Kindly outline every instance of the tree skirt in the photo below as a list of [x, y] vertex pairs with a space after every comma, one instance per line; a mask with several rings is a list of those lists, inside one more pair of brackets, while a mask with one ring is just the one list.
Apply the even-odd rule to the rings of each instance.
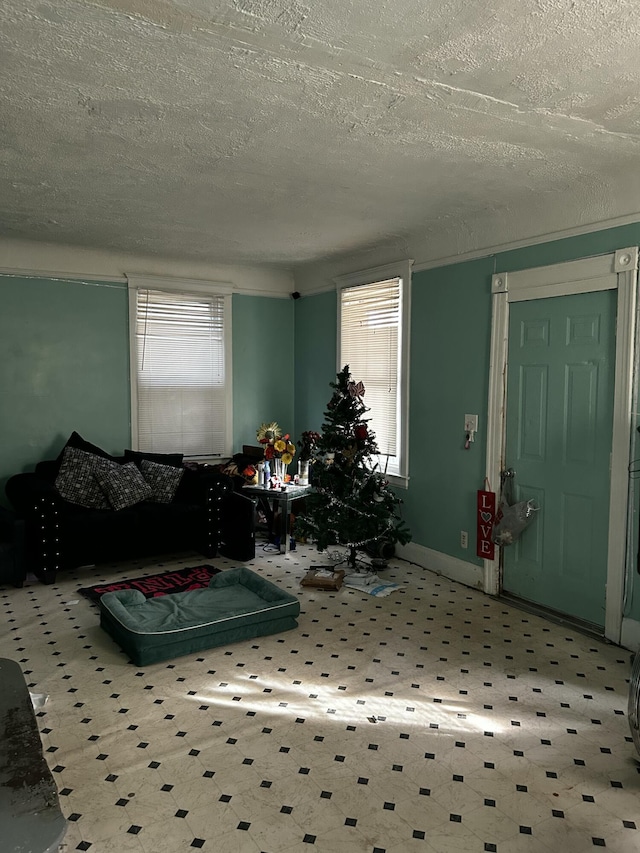
[[127, 589], [137, 589], [147, 598], [171, 594], [208, 587], [209, 580], [221, 570], [207, 564], [141, 577], [127, 579], [107, 584], [101, 584], [85, 588], [81, 588], [77, 591], [91, 601], [98, 601], [104, 593]]

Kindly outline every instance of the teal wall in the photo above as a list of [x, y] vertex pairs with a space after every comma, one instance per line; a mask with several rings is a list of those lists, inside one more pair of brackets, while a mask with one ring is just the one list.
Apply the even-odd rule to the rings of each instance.
[[[474, 554], [475, 494], [484, 479], [488, 382], [491, 310], [490, 281], [491, 273], [556, 263], [640, 244], [640, 223], [498, 254], [494, 256], [416, 273], [413, 278], [411, 332], [410, 487], [400, 492], [404, 499], [403, 513], [418, 544], [480, 565]], [[57, 453], [72, 430], [115, 453], [130, 444], [127, 287], [122, 283], [98, 283], [0, 276], [0, 501], [7, 477]], [[255, 442], [255, 429], [264, 420], [275, 420], [296, 439], [304, 429], [320, 429], [336, 371], [336, 294], [332, 291], [295, 300], [233, 295], [234, 450]], [[480, 425], [478, 440], [468, 452], [463, 449], [463, 415], [478, 412]], [[640, 620], [640, 578], [631, 570], [626, 614]], [[459, 548], [460, 529], [469, 531], [469, 549]]]
[[337, 337], [337, 299], [335, 291], [312, 297], [302, 297], [295, 302], [295, 425], [297, 438], [304, 431], [309, 430], [320, 431], [323, 420], [323, 414], [333, 391], [328, 384], [336, 379]]
[[102, 284], [0, 276], [0, 493], [4, 499], [4, 485], [8, 476], [16, 472], [33, 469], [35, 462], [56, 455], [74, 429], [109, 451], [120, 451], [129, 444], [130, 428], [128, 314], [127, 288], [123, 283]]
[[[475, 556], [476, 491], [484, 485], [485, 459], [491, 323], [491, 277], [493, 273], [541, 266], [598, 254], [640, 244], [640, 223], [505, 252], [492, 256], [414, 273], [412, 283], [410, 386], [410, 482], [408, 490], [398, 490], [404, 501], [403, 514], [418, 545], [479, 565], [483, 562]], [[296, 396], [296, 423], [313, 425], [321, 422], [323, 408], [330, 396], [329, 381], [335, 377], [337, 308], [335, 292], [300, 299], [296, 311], [296, 385], [306, 396]], [[640, 620], [640, 579], [635, 571], [637, 511], [633, 521], [634, 543], [629, 566], [629, 592], [624, 615]], [[480, 433], [469, 451], [464, 449], [464, 413], [478, 413]], [[469, 531], [469, 549], [460, 548], [460, 530]]]
[[[4, 486], [10, 474], [33, 469], [37, 461], [56, 456], [73, 430], [108, 451], [118, 453], [131, 444], [129, 366], [128, 293], [124, 282], [102, 283], [0, 276], [0, 503], [6, 505]], [[263, 419], [274, 419], [293, 434], [294, 357], [293, 300], [233, 295], [234, 450], [240, 450], [243, 443], [256, 444], [255, 431]]]
[[262, 421], [276, 421], [285, 432], [295, 436], [294, 409], [294, 300], [238, 295], [233, 295], [233, 325], [234, 451], [240, 451], [243, 444], [257, 445], [256, 432]]
[[[415, 541], [437, 551], [480, 564], [481, 560], [475, 557], [476, 491], [484, 485], [486, 436], [482, 430], [468, 451], [464, 449], [464, 413], [478, 413], [480, 426], [487, 421], [488, 357], [490, 347], [492, 259], [483, 259], [418, 273], [412, 277], [411, 358], [410, 379], [410, 487], [406, 495], [404, 515]], [[469, 548], [460, 548], [460, 530], [469, 533]]]

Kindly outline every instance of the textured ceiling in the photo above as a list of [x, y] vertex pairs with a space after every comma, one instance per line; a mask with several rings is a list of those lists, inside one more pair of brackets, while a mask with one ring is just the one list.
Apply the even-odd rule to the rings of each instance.
[[200, 261], [297, 266], [383, 247], [388, 254], [403, 256], [420, 243], [424, 257], [470, 249], [483, 242], [486, 222], [502, 223], [507, 238], [516, 222], [520, 237], [633, 212], [620, 208], [618, 190], [628, 193], [640, 137], [640, 17], [632, 0], [362, 0], [227, 0], [3, 0], [0, 10], [0, 236]]

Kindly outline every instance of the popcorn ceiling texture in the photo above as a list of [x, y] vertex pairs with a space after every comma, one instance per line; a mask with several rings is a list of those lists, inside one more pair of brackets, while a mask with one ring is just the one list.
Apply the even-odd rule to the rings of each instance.
[[306, 4], [290, 0], [110, 0], [5, 0], [0, 9], [0, 110], [3, 116], [0, 152], [0, 235], [97, 249], [214, 262], [294, 267], [349, 255], [412, 256], [422, 261], [636, 213], [640, 179], [632, 170], [638, 152], [640, 111], [639, 20], [631, 0], [604, 0], [596, 4], [549, 0], [406, 0], [353, 3], [335, 0]]

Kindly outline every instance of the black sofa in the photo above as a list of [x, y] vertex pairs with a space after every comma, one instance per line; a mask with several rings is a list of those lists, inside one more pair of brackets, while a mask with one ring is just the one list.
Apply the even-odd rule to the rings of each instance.
[[63, 499], [56, 486], [64, 451], [57, 459], [38, 462], [33, 473], [20, 473], [9, 478], [5, 490], [17, 520], [23, 522], [23, 575], [17, 586], [30, 571], [44, 583], [55, 583], [57, 571], [108, 561], [193, 550], [209, 558], [218, 554], [243, 562], [253, 559], [255, 553], [254, 510], [252, 501], [234, 490], [232, 480], [213, 468], [183, 464], [181, 456], [138, 453], [127, 449], [123, 457], [113, 457], [74, 433], [64, 447], [76, 447], [123, 465], [133, 462], [139, 466], [144, 459], [183, 468], [174, 498], [168, 503], [145, 500], [118, 510], [111, 508], [88, 508]]

